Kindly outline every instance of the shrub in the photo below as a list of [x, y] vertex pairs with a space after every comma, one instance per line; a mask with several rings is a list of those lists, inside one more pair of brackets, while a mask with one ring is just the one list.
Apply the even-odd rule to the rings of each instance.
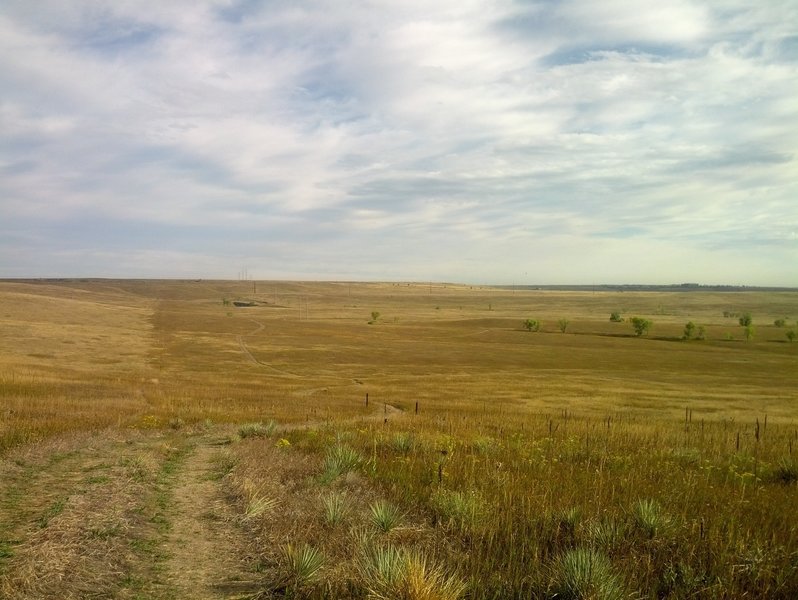
[[565, 600], [619, 600], [625, 596], [623, 587], [619, 578], [613, 571], [610, 561], [603, 553], [591, 548], [577, 548], [565, 552], [554, 563], [551, 589], [552, 597]]
[[639, 337], [644, 335], [648, 333], [649, 329], [653, 326], [653, 322], [647, 319], [638, 317], [634, 317], [631, 319], [631, 323], [636, 335]]
[[564, 318], [562, 318], [558, 320], [558, 326], [559, 330], [563, 333], [565, 333], [567, 329], [569, 324], [569, 320]]
[[775, 326], [780, 328], [785, 327], [786, 323], [786, 319], [784, 318], [780, 318], [773, 321]]
[[692, 339], [696, 333], [697, 326], [691, 321], [689, 321], [685, 326], [683, 335], [683, 339], [688, 340]]
[[798, 336], [794, 330], [788, 330], [785, 334], [789, 342], [793, 342]]
[[749, 324], [745, 326], [745, 336], [747, 341], [750, 341], [754, 338], [755, 334], [755, 330], [754, 326]]
[[615, 311], [617, 312], [612, 312], [609, 319], [612, 322], [623, 322], [624, 319], [621, 316], [620, 312]]
[[536, 332], [540, 330], [540, 321], [533, 319], [526, 319], [523, 323], [523, 327], [528, 331], [532, 332]]
[[738, 321], [741, 326], [747, 327], [752, 325], [752, 316], [750, 312], [745, 312], [739, 317]]

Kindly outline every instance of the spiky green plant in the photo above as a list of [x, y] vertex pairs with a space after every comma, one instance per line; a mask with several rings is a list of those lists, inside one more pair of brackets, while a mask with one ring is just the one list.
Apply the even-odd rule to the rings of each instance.
[[556, 516], [558, 527], [562, 530], [569, 534], [574, 534], [578, 525], [582, 519], [582, 513], [580, 507], [572, 507], [562, 511]]
[[324, 518], [326, 523], [331, 526], [338, 524], [344, 519], [348, 510], [348, 499], [345, 493], [331, 492], [322, 496], [321, 499], [324, 509]]
[[667, 526], [668, 520], [661, 507], [656, 501], [649, 499], [641, 499], [635, 505], [633, 511], [633, 516], [636, 524], [644, 533], [648, 538], [653, 538]]
[[450, 526], [463, 531], [470, 531], [484, 519], [485, 513], [485, 504], [481, 496], [474, 491], [465, 492], [440, 489], [431, 496], [430, 503], [441, 521]]
[[551, 597], [564, 600], [619, 600], [624, 597], [624, 589], [620, 580], [613, 570], [610, 561], [603, 553], [591, 548], [576, 548], [565, 552], [556, 559], [552, 570]]
[[295, 588], [299, 588], [311, 583], [317, 579], [324, 564], [324, 557], [320, 551], [313, 547], [305, 544], [298, 546], [294, 546], [290, 544], [283, 547], [283, 573], [286, 585]]
[[440, 566], [430, 562], [423, 553], [416, 550], [400, 550], [389, 546], [375, 549], [367, 552], [359, 567], [367, 592], [367, 597], [371, 600], [457, 600], [462, 597], [466, 590], [466, 585], [457, 577], [447, 572]]
[[378, 500], [370, 505], [370, 509], [372, 517], [371, 520], [373, 525], [379, 530], [385, 533], [389, 532], [401, 523], [403, 516], [399, 509], [394, 505], [384, 500]]
[[415, 444], [415, 440], [413, 436], [406, 432], [402, 432], [395, 434], [391, 442], [391, 447], [396, 451], [403, 454], [406, 454], [413, 450]]
[[587, 524], [586, 529], [587, 536], [591, 543], [597, 547], [606, 550], [610, 550], [614, 548], [623, 540], [626, 530], [622, 522], [612, 519], [597, 521], [593, 521]]
[[272, 513], [278, 504], [277, 500], [265, 496], [253, 495], [247, 502], [245, 510], [245, 519], [252, 519]]
[[329, 448], [325, 456], [324, 469], [320, 478], [322, 483], [328, 483], [349, 472], [356, 469], [362, 462], [362, 457], [357, 451], [350, 447], [342, 444], [338, 444]]
[[795, 483], [798, 479], [798, 462], [790, 458], [783, 457], [780, 460], [773, 473], [773, 478], [778, 482], [785, 484]]
[[267, 437], [272, 435], [276, 428], [276, 424], [272, 419], [266, 424], [260, 422], [248, 423], [242, 425], [239, 429], [238, 433], [241, 438], [256, 437]]

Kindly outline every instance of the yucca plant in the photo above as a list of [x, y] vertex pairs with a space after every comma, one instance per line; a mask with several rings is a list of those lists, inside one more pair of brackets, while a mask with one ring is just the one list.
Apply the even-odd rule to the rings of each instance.
[[457, 600], [462, 597], [466, 590], [466, 586], [458, 577], [446, 572], [441, 566], [430, 563], [421, 552], [414, 550], [400, 550], [390, 546], [371, 549], [361, 562], [359, 569], [367, 591], [367, 597], [371, 600]]
[[798, 463], [790, 458], [781, 458], [774, 471], [773, 477], [778, 483], [788, 484], [795, 483], [798, 479]]
[[644, 533], [649, 538], [653, 538], [667, 526], [668, 522], [660, 506], [656, 501], [649, 499], [641, 499], [634, 505], [633, 516], [636, 524]]
[[485, 515], [485, 507], [482, 498], [475, 491], [464, 492], [441, 489], [435, 492], [430, 499], [430, 503], [441, 521], [455, 528], [466, 531], [473, 529], [476, 525], [482, 521]]
[[607, 550], [610, 550], [614, 548], [622, 541], [625, 534], [625, 528], [622, 522], [612, 519], [606, 520], [594, 521], [587, 524], [587, 536], [594, 546]]
[[278, 504], [277, 500], [266, 496], [252, 495], [247, 502], [245, 510], [245, 519], [253, 519], [271, 513], [275, 509]]
[[321, 552], [314, 547], [304, 544], [300, 546], [294, 546], [289, 544], [283, 547], [283, 573], [286, 587], [297, 589], [312, 583], [317, 579], [324, 564], [324, 558]]
[[348, 446], [339, 444], [330, 448], [326, 454], [324, 464], [324, 470], [320, 478], [323, 483], [328, 483], [345, 474], [357, 468], [362, 462], [362, 456], [355, 450]]
[[377, 529], [385, 533], [389, 532], [401, 523], [403, 516], [398, 508], [385, 500], [379, 500], [370, 505], [372, 517], [371, 521]]
[[348, 511], [348, 499], [345, 493], [331, 492], [322, 496], [321, 499], [324, 509], [324, 514], [325, 522], [329, 525], [336, 525], [342, 521]]
[[573, 535], [576, 531], [577, 527], [581, 521], [582, 517], [581, 509], [577, 507], [570, 507], [572, 508], [561, 511], [557, 516], [557, 523], [560, 529], [569, 535]]
[[415, 440], [413, 436], [406, 432], [401, 432], [394, 435], [390, 446], [396, 451], [403, 454], [409, 453], [415, 447]]
[[260, 422], [243, 424], [239, 429], [239, 435], [241, 438], [254, 437], [267, 437], [272, 435], [276, 428], [276, 423], [272, 420], [265, 424]]
[[565, 552], [556, 559], [552, 570], [551, 597], [564, 600], [619, 600], [625, 596], [622, 583], [618, 577], [613, 571], [610, 561], [603, 553], [591, 548], [576, 548]]

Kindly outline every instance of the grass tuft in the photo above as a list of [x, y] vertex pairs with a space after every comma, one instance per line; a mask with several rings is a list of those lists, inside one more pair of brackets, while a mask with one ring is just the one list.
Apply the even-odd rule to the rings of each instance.
[[242, 439], [252, 437], [270, 437], [274, 432], [276, 428], [276, 423], [272, 420], [265, 424], [260, 422], [247, 423], [242, 425], [239, 429], [238, 433]]
[[603, 553], [591, 548], [577, 548], [564, 552], [554, 563], [551, 588], [551, 597], [564, 600], [619, 600], [625, 596], [623, 587], [619, 578], [613, 571], [610, 561]]
[[283, 547], [283, 574], [286, 586], [296, 589], [312, 583], [317, 580], [325, 562], [323, 554], [317, 549], [308, 545], [296, 546], [289, 544]]
[[379, 500], [370, 505], [372, 524], [379, 530], [386, 533], [399, 526], [403, 518], [402, 514], [396, 506], [384, 500]]
[[345, 493], [331, 492], [321, 497], [324, 510], [324, 520], [327, 525], [333, 526], [343, 521], [349, 509], [348, 499]]
[[367, 591], [367, 597], [371, 600], [457, 600], [463, 596], [467, 587], [460, 579], [444, 570], [441, 566], [430, 562], [422, 552], [415, 550], [402, 550], [389, 546], [373, 548], [361, 561], [359, 569]]

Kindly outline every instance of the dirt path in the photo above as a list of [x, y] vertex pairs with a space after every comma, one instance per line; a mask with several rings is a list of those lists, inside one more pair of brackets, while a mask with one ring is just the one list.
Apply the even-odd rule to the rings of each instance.
[[220, 486], [226, 458], [224, 446], [204, 436], [185, 459], [172, 489], [172, 510], [171, 531], [164, 546], [165, 553], [168, 557], [166, 567], [167, 581], [176, 598], [191, 598], [197, 600], [229, 599], [249, 595], [257, 591], [252, 569], [244, 562], [245, 546], [244, 534], [238, 524], [238, 518]]

